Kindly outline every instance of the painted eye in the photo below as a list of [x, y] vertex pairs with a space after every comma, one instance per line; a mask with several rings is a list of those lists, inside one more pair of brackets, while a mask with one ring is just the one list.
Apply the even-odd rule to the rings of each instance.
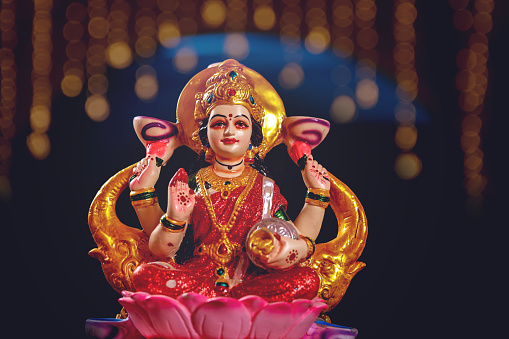
[[240, 120], [236, 122], [235, 125], [236, 127], [241, 128], [247, 128], [249, 127], [248, 124], [243, 121]]
[[212, 122], [210, 126], [212, 128], [221, 128], [225, 126], [226, 125], [222, 120], [219, 120]]

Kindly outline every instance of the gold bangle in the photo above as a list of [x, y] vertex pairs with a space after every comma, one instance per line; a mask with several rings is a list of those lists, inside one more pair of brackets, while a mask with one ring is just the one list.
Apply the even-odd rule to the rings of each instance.
[[155, 197], [147, 199], [134, 201], [131, 202], [132, 206], [136, 209], [138, 209], [150, 207], [158, 204], [158, 198], [156, 197]]
[[308, 190], [307, 191], [316, 195], [319, 195], [323, 197], [330, 197], [330, 192], [328, 189], [318, 188], [308, 188]]
[[178, 221], [167, 216], [169, 215], [165, 214], [165, 216], [166, 220], [167, 220], [171, 223], [177, 226], [182, 226], [186, 224], [186, 221]]
[[308, 259], [314, 254], [315, 250], [315, 243], [311, 238], [304, 236], [300, 235], [300, 238], [306, 241], [306, 242], [308, 249], [307, 253], [306, 258], [301, 261], [304, 261]]
[[162, 216], [160, 220], [163, 227], [163, 230], [170, 233], [179, 233], [185, 230], [185, 227], [186, 221], [177, 221], [173, 219], [168, 217], [166, 213], [165, 215]]
[[139, 194], [155, 192], [155, 188], [153, 187], [146, 187], [148, 188], [143, 188], [138, 190], [132, 191], [131, 190], [130, 195], [131, 197]]
[[306, 198], [305, 201], [305, 203], [319, 207], [325, 210], [329, 205], [329, 202], [327, 202], [316, 200], [310, 198]]

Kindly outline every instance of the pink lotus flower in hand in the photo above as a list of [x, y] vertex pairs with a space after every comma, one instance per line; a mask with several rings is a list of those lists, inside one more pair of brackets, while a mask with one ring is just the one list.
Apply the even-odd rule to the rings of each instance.
[[180, 296], [176, 299], [160, 295], [153, 295], [142, 292], [123, 292], [123, 297], [119, 301], [124, 307], [137, 330], [146, 338], [300, 338], [304, 336], [321, 311], [326, 308], [326, 304], [319, 298], [311, 300], [296, 300], [291, 303], [283, 302], [269, 303], [257, 296], [249, 296], [239, 299], [223, 297], [215, 298], [210, 298], [194, 293], [187, 293]]

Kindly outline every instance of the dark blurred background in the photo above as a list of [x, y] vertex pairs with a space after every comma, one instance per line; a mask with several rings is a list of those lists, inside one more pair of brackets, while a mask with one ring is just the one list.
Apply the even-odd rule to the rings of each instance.
[[[324, 142], [313, 151], [314, 157], [355, 192], [365, 208], [369, 227], [366, 247], [359, 260], [368, 264], [354, 279], [341, 303], [330, 314], [333, 323], [358, 328], [360, 338], [494, 338], [503, 315], [506, 220], [502, 214], [507, 205], [505, 171], [506, 121], [509, 84], [507, 43], [509, 3], [501, 0], [399, 1], [265, 1], [167, 1], [157, 0], [121, 1], [2, 1], [2, 92], [0, 194], [2, 202], [1, 221], [4, 231], [2, 287], [6, 298], [7, 328], [20, 337], [83, 338], [86, 318], [113, 317], [121, 310], [117, 295], [104, 278], [99, 262], [86, 254], [95, 246], [87, 225], [88, 208], [99, 188], [112, 175], [145, 156], [132, 127], [132, 119], [139, 114], [175, 121], [175, 107], [181, 90], [192, 76], [214, 62], [234, 58], [263, 75], [275, 87], [285, 104], [287, 115], [309, 115], [331, 120], [331, 130]], [[304, 202], [305, 186], [282, 145], [269, 152], [265, 162], [289, 203], [288, 214], [294, 219]], [[178, 167], [190, 168], [197, 155], [184, 147], [177, 150], [162, 174], [157, 187], [162, 207], [166, 204], [165, 186]], [[140, 226], [125, 191], [116, 208], [122, 222], [134, 227]], [[337, 222], [329, 208], [318, 240], [327, 241], [335, 236]]]

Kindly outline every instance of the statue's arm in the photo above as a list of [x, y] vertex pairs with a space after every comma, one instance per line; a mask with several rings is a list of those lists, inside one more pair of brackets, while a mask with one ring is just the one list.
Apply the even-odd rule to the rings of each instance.
[[173, 258], [179, 248], [189, 224], [190, 216], [194, 208], [195, 200], [195, 192], [189, 189], [187, 174], [181, 167], [170, 181], [168, 188], [168, 203], [166, 213], [161, 216], [149, 238], [149, 248], [153, 255], [162, 258]]
[[156, 195], [154, 187], [159, 177], [161, 167], [157, 161], [157, 157], [153, 155], [147, 155], [147, 156], [137, 163], [137, 164], [133, 169], [133, 175], [131, 178], [129, 186], [131, 191], [130, 195], [132, 203], [141, 225], [145, 233], [150, 236], [158, 224], [161, 217], [164, 213], [159, 204]]
[[301, 234], [314, 240], [316, 239], [320, 231], [329, 197], [330, 183], [327, 170], [309, 155], [306, 160], [306, 164], [302, 173], [304, 182], [308, 188], [308, 197], [301, 211], [293, 223]]

